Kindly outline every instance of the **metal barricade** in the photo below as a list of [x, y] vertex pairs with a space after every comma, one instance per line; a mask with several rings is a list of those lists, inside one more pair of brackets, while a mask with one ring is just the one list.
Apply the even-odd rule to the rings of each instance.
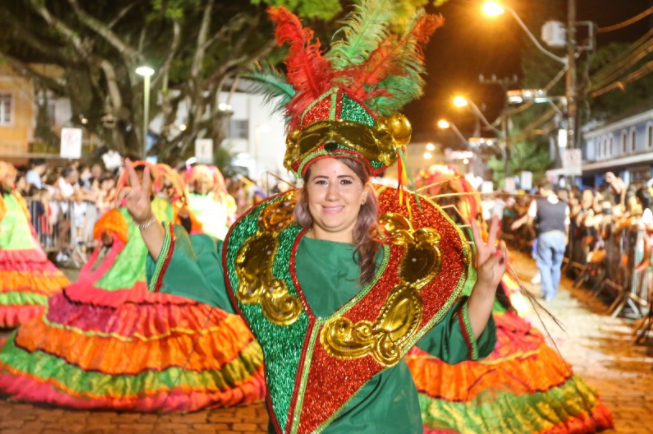
[[88, 254], [95, 245], [92, 235], [94, 224], [98, 217], [97, 209], [93, 203], [81, 201], [43, 201], [38, 198], [26, 198], [31, 217], [31, 223], [35, 230], [37, 239], [46, 253], [52, 254], [53, 260], [61, 265], [79, 268], [85, 264], [88, 258]]

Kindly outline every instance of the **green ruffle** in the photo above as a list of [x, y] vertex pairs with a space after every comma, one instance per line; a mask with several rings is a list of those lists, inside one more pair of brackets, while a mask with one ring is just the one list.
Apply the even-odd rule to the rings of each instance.
[[146, 282], [145, 265], [147, 253], [147, 249], [144, 243], [137, 227], [128, 213], [125, 207], [118, 208], [125, 218], [128, 224], [128, 241], [116, 259], [114, 265], [93, 285], [98, 288], [109, 291], [132, 288], [138, 282]]
[[13, 194], [3, 195], [7, 210], [5, 215], [0, 221], [0, 248], [10, 250], [16, 250], [31, 249], [35, 248], [35, 242], [32, 234], [31, 229], [24, 212], [17, 199]]
[[502, 433], [515, 434], [540, 432], [565, 423], [569, 419], [587, 412], [596, 406], [598, 402], [593, 390], [578, 377], [575, 376], [562, 385], [551, 389], [546, 392], [538, 392], [528, 395], [519, 395], [494, 389], [482, 392], [472, 402], [453, 402], [436, 399], [420, 394], [419, 398], [423, 422], [429, 429], [453, 429], [462, 434]]
[[247, 379], [255, 372], [262, 362], [257, 343], [251, 342], [238, 357], [218, 370], [209, 370], [198, 372], [183, 370], [177, 366], [160, 372], [154, 371], [145, 371], [136, 375], [111, 375], [98, 372], [87, 372], [76, 366], [69, 364], [61, 358], [39, 351], [31, 353], [15, 346], [15, 332], [2, 348], [0, 359], [2, 363], [30, 376], [40, 379], [53, 379], [80, 395], [107, 396], [143, 395], [153, 391], [169, 389], [173, 387], [183, 387], [208, 390], [223, 390]]
[[5, 293], [0, 293], [0, 305], [6, 306], [13, 305], [46, 305], [47, 303], [48, 297], [43, 295], [29, 292], [9, 292]]

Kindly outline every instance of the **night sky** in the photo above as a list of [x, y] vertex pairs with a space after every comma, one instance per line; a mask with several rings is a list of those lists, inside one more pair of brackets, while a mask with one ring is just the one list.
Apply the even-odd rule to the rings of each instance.
[[[487, 79], [494, 73], [498, 78], [509, 77], [521, 73], [520, 54], [523, 50], [536, 50], [513, 18], [507, 14], [493, 19], [486, 18], [479, 12], [483, 0], [449, 0], [447, 4], [437, 10], [445, 17], [445, 26], [437, 30], [429, 45], [426, 53], [428, 73], [425, 94], [422, 98], [406, 107], [404, 111], [413, 124], [414, 140], [436, 140], [437, 131], [435, 125], [437, 119], [445, 117], [453, 121], [467, 135], [471, 134], [474, 121], [468, 110], [452, 107], [451, 100], [456, 93], [463, 93], [477, 104], [486, 106], [484, 113], [492, 122], [503, 107], [504, 91], [500, 86], [479, 84], [479, 74], [484, 74]], [[653, 5], [653, 0], [577, 0], [577, 13], [578, 21], [588, 20], [597, 23], [599, 27], [612, 25], [637, 15]], [[508, 0], [504, 3], [510, 5], [527, 24], [548, 19], [555, 19], [566, 22], [566, 0]], [[611, 42], [633, 42], [644, 34], [653, 24], [652, 15], [625, 29], [600, 35], [597, 41], [599, 47]], [[539, 39], [540, 24], [528, 26]], [[564, 50], [557, 50], [555, 54], [564, 55]], [[447, 142], [452, 139], [441, 138]]]

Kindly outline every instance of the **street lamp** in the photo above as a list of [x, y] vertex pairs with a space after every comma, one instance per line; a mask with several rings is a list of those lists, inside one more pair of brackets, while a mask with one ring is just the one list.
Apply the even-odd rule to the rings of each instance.
[[456, 126], [456, 125], [444, 119], [440, 119], [437, 123], [438, 128], [443, 129], [451, 129], [460, 140], [467, 146], [469, 146], [468, 142]]
[[468, 99], [461, 96], [456, 96], [453, 100], [453, 104], [457, 107], [465, 107], [469, 106], [476, 117], [481, 120], [486, 127], [497, 134], [501, 134], [500, 131], [493, 126], [482, 113], [476, 104], [472, 101]]
[[487, 1], [483, 6], [483, 12], [487, 15], [492, 17], [502, 15], [505, 11], [505, 10], [498, 2], [494, 1]]
[[507, 10], [514, 18], [530, 39], [540, 51], [549, 57], [566, 66], [568, 62], [566, 58], [558, 56], [545, 49], [540, 43], [513, 9], [509, 7], [502, 5], [495, 1], [484, 2], [483, 9], [484, 14], [491, 17], [495, 17], [503, 14]]
[[149, 120], [150, 78], [155, 72], [151, 67], [147, 66], [139, 66], [135, 71], [135, 73], [144, 77], [144, 95], [143, 118], [143, 158], [147, 157], [147, 136]]

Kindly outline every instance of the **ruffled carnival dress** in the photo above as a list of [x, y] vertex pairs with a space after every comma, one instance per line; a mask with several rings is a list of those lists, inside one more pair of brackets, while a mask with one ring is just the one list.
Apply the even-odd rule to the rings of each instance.
[[42, 313], [49, 297], [61, 291], [69, 282], [62, 272], [57, 269], [48, 259], [42, 248], [36, 239], [29, 220], [29, 214], [22, 198], [18, 193], [4, 194], [0, 195], [0, 328], [14, 327]]
[[[415, 347], [405, 358], [418, 389], [425, 434], [448, 433], [474, 434], [485, 433], [519, 434], [528, 433], [591, 433], [613, 428], [612, 417], [595, 392], [579, 378], [557, 352], [546, 344], [544, 336], [526, 321], [517, 315], [511, 307], [495, 301], [493, 316], [497, 329], [497, 342], [494, 350], [486, 359], [449, 365]], [[499, 290], [509, 294], [517, 284], [506, 274]], [[470, 277], [463, 292], [470, 293], [475, 277], [475, 270], [470, 267]]]
[[113, 247], [97, 249], [82, 271], [78, 282], [51, 298], [44, 314], [22, 325], [0, 348], [0, 391], [9, 395], [12, 399], [48, 403], [82, 409], [108, 409], [146, 412], [155, 411], [193, 411], [210, 406], [228, 406], [256, 401], [264, 396], [265, 391], [261, 350], [240, 318], [220, 310], [184, 298], [147, 291], [145, 280], [146, 248], [135, 226], [125, 210], [113, 209], [97, 222], [94, 233], [97, 239], [105, 231], [113, 236]]

